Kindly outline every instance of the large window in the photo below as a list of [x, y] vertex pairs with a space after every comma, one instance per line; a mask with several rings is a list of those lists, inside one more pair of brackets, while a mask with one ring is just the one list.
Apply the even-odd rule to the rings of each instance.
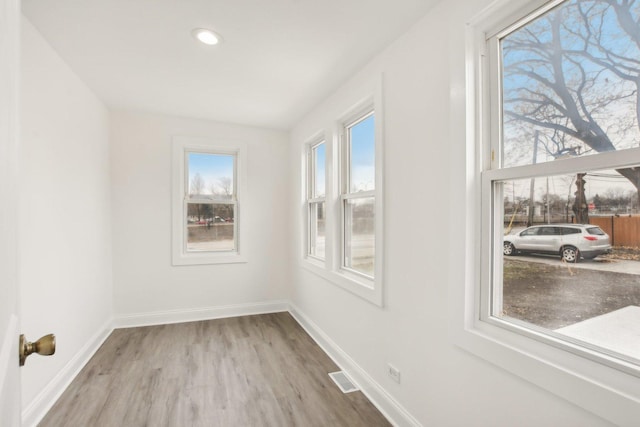
[[305, 241], [301, 253], [304, 257], [303, 267], [351, 293], [379, 306], [383, 306], [383, 177], [383, 131], [382, 76], [363, 84], [363, 96], [355, 102], [353, 98], [343, 99], [342, 108], [337, 112], [332, 126], [319, 131], [302, 145], [304, 160], [302, 212]]
[[482, 179], [483, 275], [480, 303], [482, 320], [640, 376], [640, 190], [640, 31], [640, 5], [633, 2], [571, 0], [552, 2], [487, 39], [490, 63], [487, 95], [491, 98]]
[[342, 191], [341, 199], [342, 203], [343, 238], [342, 243], [342, 267], [348, 270], [368, 277], [373, 278], [375, 269], [375, 179], [376, 172], [375, 163], [375, 118], [373, 110], [368, 112], [345, 124], [344, 128], [342, 152], [343, 156], [343, 171], [341, 179]]
[[188, 264], [199, 264], [243, 261], [239, 256], [239, 200], [243, 178], [239, 172], [239, 168], [243, 149], [236, 144], [230, 146], [226, 144], [216, 145], [207, 140], [190, 138], [174, 138], [174, 153], [173, 260], [175, 265]]
[[307, 171], [308, 175], [307, 180], [307, 196], [308, 232], [307, 255], [323, 261], [325, 257], [326, 235], [325, 231], [326, 209], [326, 149], [325, 142], [322, 141], [309, 146]]

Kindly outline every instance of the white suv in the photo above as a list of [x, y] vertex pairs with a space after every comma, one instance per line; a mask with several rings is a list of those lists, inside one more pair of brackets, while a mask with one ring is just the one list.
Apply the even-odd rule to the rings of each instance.
[[514, 255], [521, 253], [558, 254], [566, 262], [578, 262], [580, 258], [592, 259], [599, 255], [610, 252], [611, 248], [609, 236], [597, 226], [586, 224], [550, 224], [530, 227], [516, 234], [504, 236], [503, 255]]

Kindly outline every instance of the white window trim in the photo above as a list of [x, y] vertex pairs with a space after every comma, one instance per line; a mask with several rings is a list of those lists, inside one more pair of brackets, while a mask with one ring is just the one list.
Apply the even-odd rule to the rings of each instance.
[[[325, 139], [326, 170], [325, 235], [325, 258], [324, 262], [306, 256], [307, 240], [305, 243], [301, 266], [337, 286], [379, 307], [384, 307], [384, 198], [384, 133], [383, 84], [382, 75], [380, 75], [371, 91], [370, 95], [355, 103], [343, 113], [338, 115], [331, 128], [324, 131], [325, 135], [333, 135], [332, 139]], [[344, 158], [341, 141], [345, 124], [371, 110], [374, 110], [375, 162], [376, 173], [375, 182], [375, 190], [371, 192], [375, 197], [375, 270], [373, 279], [357, 272], [342, 268], [344, 223], [343, 225], [342, 205], [343, 201], [341, 177]], [[305, 189], [307, 185], [308, 167], [306, 156], [308, 148], [303, 149], [303, 173]], [[307, 235], [309, 215], [305, 212], [303, 234]]]
[[[306, 203], [305, 223], [306, 223], [305, 257], [319, 264], [325, 264], [327, 244], [326, 243], [326, 235], [327, 179], [327, 144], [323, 134], [311, 140], [314, 142], [305, 144], [306, 148], [306, 162], [305, 169]], [[313, 203], [325, 203], [325, 258], [311, 254], [311, 225], [310, 208]], [[313, 156], [313, 150], [321, 144], [325, 145], [325, 195], [321, 197], [315, 197], [314, 193], [316, 174], [315, 164]]]
[[[241, 228], [246, 219], [242, 208], [246, 191], [247, 180], [246, 167], [246, 143], [234, 141], [223, 141], [200, 137], [173, 136], [172, 141], [172, 262], [173, 266], [195, 265], [241, 263], [248, 262], [244, 255], [245, 241]], [[190, 252], [186, 251], [186, 234], [184, 228], [184, 224], [186, 220], [185, 203], [185, 198], [188, 191], [186, 179], [186, 155], [190, 152], [196, 152], [216, 154], [229, 154], [235, 156], [234, 184], [235, 190], [235, 199], [231, 202], [235, 207], [234, 230], [236, 241], [236, 249], [232, 251]], [[228, 199], [220, 203], [229, 203]], [[207, 200], [208, 204], [212, 200]]]
[[[369, 105], [365, 105], [356, 109], [344, 117], [340, 123], [340, 134], [338, 139], [341, 164], [339, 180], [340, 184], [340, 217], [341, 223], [340, 232], [340, 258], [339, 265], [342, 273], [359, 281], [366, 286], [373, 282], [376, 275], [374, 270], [374, 278], [368, 275], [348, 267], [345, 265], [346, 257], [346, 202], [355, 199], [363, 199], [372, 197], [376, 198], [377, 191], [373, 190], [358, 192], [354, 193], [349, 186], [351, 182], [351, 167], [350, 148], [348, 142], [349, 127], [350, 128], [365, 120], [369, 117], [374, 115], [374, 127], [376, 117], [374, 105], [371, 101]], [[375, 157], [376, 161], [378, 156], [377, 149], [377, 143], [374, 148], [376, 150]], [[377, 167], [376, 169], [376, 187], [377, 185]], [[377, 133], [373, 136], [377, 139]], [[376, 241], [376, 249], [379, 247]]]
[[[486, 217], [489, 201], [481, 197], [491, 179], [508, 178], [510, 172], [498, 170], [488, 171], [492, 156], [483, 141], [489, 140], [491, 129], [488, 112], [495, 108], [487, 102], [487, 81], [490, 76], [485, 76], [487, 35], [496, 34], [495, 28], [508, 28], [508, 24], [541, 7], [548, 8], [557, 3], [538, 0], [502, 0], [493, 3], [468, 24], [466, 38], [466, 99], [454, 99], [458, 94], [452, 93], [452, 114], [456, 117], [466, 117], [466, 135], [459, 136], [466, 141], [466, 167], [464, 181], [452, 179], [452, 191], [457, 191], [456, 185], [463, 185], [465, 189], [464, 204], [467, 208], [461, 222], [452, 227], [452, 234], [464, 238], [464, 266], [456, 256], [452, 261], [451, 271], [464, 271], [455, 276], [463, 279], [464, 286], [452, 290], [451, 330], [453, 343], [500, 367], [605, 419], [622, 426], [637, 426], [637, 415], [640, 411], [640, 390], [637, 377], [622, 369], [618, 369], [583, 356], [585, 348], [573, 353], [566, 341], [560, 346], [533, 338], [527, 333], [514, 332], [514, 327], [505, 327], [484, 319], [481, 306], [486, 295], [482, 288], [490, 273], [489, 265], [491, 261], [484, 256], [481, 242], [492, 241], [491, 221]], [[604, 164], [617, 162], [628, 157], [626, 164], [637, 164], [640, 159], [640, 149], [598, 154], [597, 158], [567, 159], [563, 166], [575, 171], [593, 168], [598, 169]], [[543, 174], [551, 174], [557, 166], [549, 165]], [[526, 174], [529, 166], [524, 166], [515, 172]], [[459, 131], [452, 129], [454, 135]]]

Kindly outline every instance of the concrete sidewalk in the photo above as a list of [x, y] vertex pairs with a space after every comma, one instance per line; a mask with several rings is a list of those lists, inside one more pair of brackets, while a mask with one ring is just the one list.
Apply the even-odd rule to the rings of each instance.
[[640, 307], [634, 306], [628, 306], [621, 309], [599, 316], [585, 320], [563, 328], [557, 329], [556, 332], [581, 340], [618, 353], [632, 357], [636, 359], [640, 359]]

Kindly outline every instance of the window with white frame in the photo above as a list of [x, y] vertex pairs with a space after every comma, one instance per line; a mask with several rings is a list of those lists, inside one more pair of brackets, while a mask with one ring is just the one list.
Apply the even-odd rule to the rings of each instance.
[[180, 137], [175, 137], [174, 142], [174, 152], [173, 255], [174, 265], [234, 262], [243, 262], [239, 255], [239, 200], [243, 178], [239, 172], [240, 157], [243, 149], [240, 145], [216, 144], [205, 139]]
[[376, 160], [375, 117], [374, 110], [370, 109], [344, 124], [342, 139], [342, 173], [341, 177], [342, 249], [341, 265], [343, 269], [373, 279], [375, 274], [376, 226], [375, 218], [376, 212]]
[[307, 256], [321, 260], [325, 260], [326, 232], [325, 234], [326, 206], [326, 146], [324, 140], [309, 146], [308, 154], [307, 175], [307, 205], [308, 225]]
[[480, 316], [481, 320], [635, 375], [640, 375], [640, 232], [640, 120], [640, 5], [633, 2], [568, 0], [554, 1], [486, 38], [489, 61], [485, 94], [490, 97], [482, 174], [482, 240]]
[[383, 177], [383, 124], [382, 75], [363, 84], [363, 98], [351, 104], [354, 100], [345, 99], [343, 105], [351, 106], [337, 115], [334, 126], [323, 130], [323, 135], [332, 134], [331, 141], [313, 137], [303, 147], [305, 171], [302, 175], [304, 192], [302, 202], [302, 214], [306, 219], [303, 224], [306, 241], [303, 247], [303, 267], [351, 293], [375, 305], [383, 306]]

